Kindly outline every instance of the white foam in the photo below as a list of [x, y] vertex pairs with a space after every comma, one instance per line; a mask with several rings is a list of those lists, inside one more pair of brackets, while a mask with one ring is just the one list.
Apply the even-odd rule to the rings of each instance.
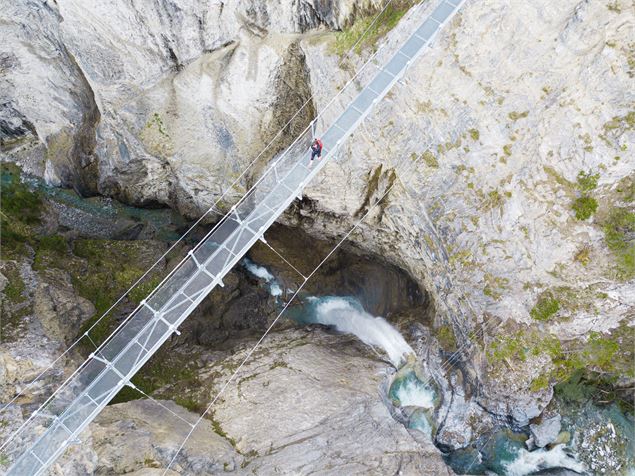
[[253, 275], [261, 279], [263, 279], [267, 282], [274, 280], [274, 276], [264, 267], [256, 264], [247, 258], [244, 258], [244, 264], [245, 268]]
[[401, 406], [413, 406], [425, 408], [434, 408], [434, 395], [432, 391], [417, 380], [409, 380], [397, 388], [395, 395], [399, 400]]
[[542, 469], [562, 467], [581, 473], [585, 473], [586, 469], [584, 465], [567, 454], [565, 450], [565, 445], [558, 445], [549, 450], [545, 449], [541, 449], [530, 452], [524, 449], [520, 450], [517, 456], [512, 462], [505, 464], [506, 472], [507, 476], [524, 476]]
[[317, 322], [335, 327], [340, 332], [350, 333], [355, 335], [366, 344], [382, 348], [395, 366], [399, 366], [405, 355], [415, 353], [399, 332], [382, 317], [375, 317], [363, 310], [363, 308], [354, 306], [350, 300], [338, 297], [319, 298], [316, 310], [316, 316]]

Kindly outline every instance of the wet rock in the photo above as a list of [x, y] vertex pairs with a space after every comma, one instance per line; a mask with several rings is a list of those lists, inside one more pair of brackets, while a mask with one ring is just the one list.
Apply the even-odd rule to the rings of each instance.
[[533, 439], [533, 443], [539, 448], [542, 448], [555, 441], [559, 436], [561, 428], [561, 418], [559, 414], [555, 416], [544, 420], [537, 424], [530, 424], [529, 426], [531, 435]]

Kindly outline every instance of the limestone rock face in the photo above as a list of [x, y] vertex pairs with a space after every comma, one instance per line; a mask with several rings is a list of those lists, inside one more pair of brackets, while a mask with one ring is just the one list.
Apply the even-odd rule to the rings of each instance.
[[[522, 331], [527, 324], [543, 335], [551, 334], [564, 341], [633, 324], [635, 282], [618, 277], [617, 264], [604, 239], [603, 224], [613, 206], [633, 209], [632, 200], [617, 192], [630, 184], [635, 173], [633, 114], [632, 65], [628, 51], [628, 31], [632, 30], [632, 6], [613, 10], [600, 3], [571, 1], [554, 4], [549, 2], [525, 3], [467, 2], [460, 13], [396, 87], [349, 140], [341, 153], [305, 191], [307, 199], [283, 219], [316, 235], [342, 235], [393, 185], [386, 198], [350, 236], [360, 247], [376, 250], [411, 273], [432, 295], [438, 305], [437, 321], [451, 322], [458, 340], [466, 344], [468, 323], [480, 322], [488, 343], [498, 342], [507, 335], [495, 326], [508, 320]], [[507, 369], [515, 391], [478, 370], [487, 384], [483, 391], [487, 407], [513, 416], [520, 425], [540, 413], [551, 397], [542, 391], [537, 400], [529, 384], [549, 369], [549, 361]], [[347, 76], [326, 55], [324, 44], [305, 45], [318, 112], [333, 93], [329, 85], [342, 84]], [[571, 205], [582, 193], [576, 181], [580, 171], [599, 174], [598, 186], [590, 193], [600, 203], [594, 219], [577, 220]], [[542, 325], [532, 318], [529, 311], [548, 293], [555, 293], [561, 305], [557, 314]], [[408, 15], [387, 38], [388, 43], [401, 40], [411, 19]]]
[[[72, 447], [56, 464], [57, 470], [66, 475], [95, 473], [100, 474], [155, 474], [151, 471], [166, 467], [190, 429], [188, 424], [193, 424], [198, 416], [194, 413], [190, 412], [170, 401], [155, 402], [147, 400], [137, 400], [130, 402], [107, 406], [81, 438], [87, 443], [79, 447]], [[174, 474], [186, 473], [200, 475], [217, 474], [223, 471], [235, 471], [243, 458], [232, 448], [228, 441], [215, 433], [209, 421], [203, 421], [192, 434], [173, 466]]]
[[[228, 473], [241, 475], [282, 473], [357, 474], [453, 474], [445, 465], [438, 451], [428, 438], [413, 437], [404, 426], [391, 417], [388, 404], [382, 396], [380, 386], [387, 377], [385, 363], [368, 354], [368, 350], [354, 339], [330, 335], [321, 330], [294, 330], [272, 333], [219, 398], [218, 402], [191, 434], [171, 468], [177, 474], [207, 475]], [[52, 474], [76, 475], [91, 474], [156, 474], [152, 471], [166, 468], [201, 412], [189, 411], [171, 401], [136, 400], [106, 407], [81, 436], [82, 444], [70, 447], [53, 467]], [[204, 404], [218, 393], [254, 343], [245, 341], [235, 353], [214, 360], [197, 374], [203, 385], [190, 388], [180, 387], [180, 397]]]
[[[368, 350], [355, 339], [329, 335], [320, 330], [290, 330], [271, 334], [238, 372], [232, 383], [223, 391], [209, 415], [226, 436], [234, 440], [238, 451], [247, 456], [246, 473], [267, 474], [278, 472], [289, 474], [317, 472], [321, 474], [386, 474], [401, 471], [405, 474], [448, 474], [446, 467], [430, 440], [418, 443], [402, 425], [390, 416], [389, 403], [382, 400], [381, 385], [387, 377], [385, 363], [367, 354]], [[232, 355], [210, 364], [199, 372], [201, 389], [191, 389], [187, 394], [197, 401], [211, 401], [245, 357], [251, 345], [247, 343]]]
[[[575, 0], [522, 2], [468, 1], [460, 14], [358, 130], [282, 220], [318, 237], [339, 237], [369, 211], [369, 216], [350, 237], [357, 247], [375, 252], [408, 271], [436, 302], [435, 323], [450, 323], [461, 349], [478, 321], [483, 345], [467, 347], [481, 384], [478, 405], [521, 426], [540, 414], [551, 398], [550, 388], [531, 388], [552, 364], [544, 353], [521, 366], [504, 365], [504, 375], [488, 372], [485, 356], [492, 344], [504, 339], [499, 322], [511, 322], [520, 329], [530, 323], [542, 336], [553, 335], [564, 341], [634, 323], [635, 282], [619, 278], [615, 261], [604, 240], [603, 225], [612, 207], [633, 207], [623, 189], [632, 186], [635, 172], [633, 110], [632, 6], [610, 7], [603, 3]], [[29, 0], [2, 4], [0, 58], [0, 153], [54, 184], [72, 185], [83, 194], [104, 193], [140, 205], [165, 204], [194, 217], [210, 207], [305, 102], [307, 107], [274, 143], [273, 151], [281, 150], [331, 99], [369, 55], [369, 50], [341, 65], [329, 47], [330, 35], [312, 32], [318, 27], [339, 28], [359, 12], [376, 8], [380, 2], [359, 0], [288, 2], [247, 0], [224, 2], [158, 0], [148, 6], [116, 0], [87, 4], [78, 0]], [[205, 471], [229, 456], [267, 473], [292, 463], [298, 473], [326, 467], [326, 457], [339, 460], [334, 472], [350, 474], [402, 468], [442, 474], [444, 466], [432, 450], [417, 443], [388, 414], [378, 397], [381, 365], [314, 334], [310, 340], [287, 333], [242, 370], [236, 387], [230, 386], [212, 416], [243, 453], [258, 452], [243, 462], [224, 445], [217, 446], [223, 458], [183, 461], [183, 468]], [[45, 339], [12, 344], [0, 370], [10, 386], [17, 385], [52, 359], [56, 342]], [[599, 174], [597, 188], [590, 193], [600, 203], [595, 219], [576, 220], [571, 203], [583, 193], [575, 182], [580, 171]], [[201, 403], [218, 388], [218, 375], [228, 377], [245, 350], [221, 364], [213, 358]], [[546, 293], [558, 294], [561, 306], [553, 320], [537, 323], [529, 312]], [[385, 39], [390, 46], [404, 40], [409, 29], [434, 2], [409, 13]], [[226, 194], [224, 205], [236, 199], [261, 171], [261, 163]], [[459, 447], [456, 418], [441, 437], [446, 445]], [[468, 396], [453, 403], [463, 418], [476, 414]], [[123, 458], [122, 466], [111, 470], [148, 472], [139, 461]], [[364, 445], [350, 428], [373, 429]], [[154, 434], [162, 429], [145, 427], [131, 414], [132, 427]], [[164, 463], [169, 451], [152, 453]], [[344, 446], [355, 448], [355, 456], [340, 451]], [[297, 397], [282, 403], [280, 393]], [[95, 461], [89, 453], [82, 469]], [[372, 206], [390, 190], [380, 206]]]
[[[304, 102], [308, 102], [302, 113], [288, 125], [285, 136], [278, 136], [270, 155], [284, 146], [315, 114], [310, 98], [304, 53], [297, 45], [299, 33], [322, 26], [336, 28], [350, 21], [353, 14], [376, 8], [377, 0], [338, 0], [326, 3], [317, 1], [300, 3], [247, 1], [233, 2], [190, 0], [184, 3], [167, 0], [144, 5], [115, 0], [92, 5], [79, 1], [32, 0], [7, 6], [1, 13], [4, 43], [1, 48], [3, 101], [0, 113], [3, 152], [54, 184], [72, 185], [83, 194], [103, 193], [131, 203], [171, 205], [192, 216], [202, 213], [219, 196]], [[227, 196], [230, 200], [245, 184], [245, 180]]]

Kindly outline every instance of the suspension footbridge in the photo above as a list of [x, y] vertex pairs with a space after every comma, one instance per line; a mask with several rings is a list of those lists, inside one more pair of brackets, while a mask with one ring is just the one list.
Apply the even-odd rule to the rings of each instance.
[[[405, 73], [408, 67], [422, 54], [441, 28], [461, 6], [462, 0], [442, 0], [423, 21], [416, 24], [408, 39], [395, 50], [382, 65], [375, 65], [377, 70], [364, 87], [356, 93], [334, 120], [318, 127], [316, 120], [283, 152], [273, 159], [266, 170], [254, 185], [169, 275], [134, 311], [114, 333], [90, 355], [41, 407], [32, 414], [3, 445], [2, 452], [10, 457], [12, 462], [7, 474], [17, 476], [42, 474], [71, 445], [77, 442], [82, 431], [130, 380], [171, 335], [178, 332], [179, 326], [216, 286], [223, 286], [223, 278], [258, 240], [264, 240], [264, 234], [327, 163], [334, 158], [344, 142]], [[309, 167], [309, 145], [314, 135], [320, 136], [324, 145], [323, 157], [313, 168]], [[376, 52], [367, 64], [378, 57]]]

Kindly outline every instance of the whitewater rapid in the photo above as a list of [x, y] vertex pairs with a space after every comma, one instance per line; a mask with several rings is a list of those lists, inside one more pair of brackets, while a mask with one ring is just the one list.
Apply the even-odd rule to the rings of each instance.
[[272, 296], [278, 298], [282, 293], [282, 289], [273, 275], [268, 269], [255, 263], [248, 258], [244, 258], [243, 263], [244, 267], [254, 276], [265, 281], [269, 286], [269, 291]]

